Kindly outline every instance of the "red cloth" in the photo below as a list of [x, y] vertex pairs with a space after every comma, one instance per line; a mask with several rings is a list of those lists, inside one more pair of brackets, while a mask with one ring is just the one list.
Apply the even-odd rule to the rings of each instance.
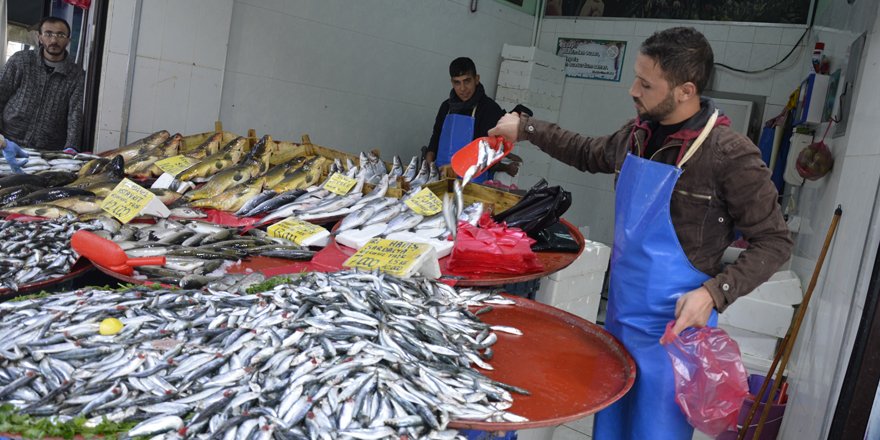
[[525, 232], [518, 228], [509, 228], [504, 224], [495, 223], [487, 213], [483, 213], [477, 228], [466, 222], [459, 222], [457, 236], [453, 250], [448, 263], [448, 267], [458, 273], [474, 274], [485, 273], [499, 273], [520, 274], [537, 272], [544, 269], [530, 246], [536, 241], [527, 236]]

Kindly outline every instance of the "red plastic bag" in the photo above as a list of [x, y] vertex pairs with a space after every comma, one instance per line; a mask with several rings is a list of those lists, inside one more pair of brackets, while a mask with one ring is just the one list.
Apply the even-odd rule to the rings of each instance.
[[736, 430], [738, 414], [748, 393], [747, 377], [738, 345], [724, 330], [717, 328], [689, 328], [676, 337], [671, 331], [674, 321], [670, 321], [667, 326], [663, 339], [668, 354], [671, 360], [675, 376], [675, 398], [690, 424], [699, 431], [714, 437], [728, 430]]
[[536, 272], [544, 269], [530, 246], [536, 241], [529, 237], [520, 228], [509, 228], [503, 224], [495, 223], [487, 213], [483, 213], [477, 228], [466, 222], [459, 222], [456, 241], [448, 263], [448, 268], [458, 273], [478, 274], [483, 273], [502, 273], [519, 274]]

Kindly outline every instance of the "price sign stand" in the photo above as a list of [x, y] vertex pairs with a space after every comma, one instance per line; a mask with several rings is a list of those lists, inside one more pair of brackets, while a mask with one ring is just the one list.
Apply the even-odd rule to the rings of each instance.
[[295, 217], [290, 217], [282, 221], [269, 226], [267, 230], [270, 236], [288, 240], [303, 246], [326, 246], [329, 241], [329, 231], [322, 227], [308, 222], [303, 221]]
[[123, 179], [111, 192], [104, 200], [101, 204], [101, 208], [116, 218], [123, 223], [128, 223], [134, 218], [140, 215], [152, 215], [157, 217], [166, 218], [170, 215], [170, 211], [153, 193], [128, 179]]
[[417, 274], [430, 279], [438, 279], [441, 275], [436, 250], [430, 245], [422, 243], [414, 243], [402, 241], [374, 238], [344, 262], [342, 266], [370, 270], [379, 270], [400, 277], [410, 277]]
[[443, 205], [442, 201], [428, 188], [423, 188], [423, 189], [405, 201], [405, 204], [416, 213], [423, 216], [432, 216], [442, 211]]

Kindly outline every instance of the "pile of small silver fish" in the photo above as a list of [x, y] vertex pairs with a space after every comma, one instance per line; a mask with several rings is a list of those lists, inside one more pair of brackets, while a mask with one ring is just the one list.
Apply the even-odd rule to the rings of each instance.
[[0, 284], [3, 288], [17, 291], [21, 285], [35, 283], [68, 274], [71, 267], [79, 256], [70, 247], [70, 236], [79, 229], [95, 229], [99, 227], [93, 224], [79, 223], [68, 217], [46, 221], [21, 222], [9, 220], [0, 221]]
[[[62, 293], [48, 297], [0, 304], [0, 403], [11, 403], [23, 413], [63, 421], [83, 415], [91, 427], [105, 419], [116, 422], [140, 421], [126, 437], [238, 439], [444, 439], [462, 438], [457, 431], [447, 428], [448, 421], [458, 419], [522, 422], [527, 419], [506, 411], [512, 404], [512, 393], [527, 394], [525, 389], [491, 380], [470, 366], [492, 369], [488, 363], [498, 332], [522, 335], [516, 328], [483, 324], [475, 315], [492, 310], [492, 304], [513, 304], [507, 298], [480, 291], [462, 291], [423, 279], [399, 279], [376, 273], [349, 271], [332, 274], [311, 273], [263, 292], [241, 295], [220, 291], [131, 289], [120, 291], [92, 289]], [[125, 325], [116, 335], [99, 335], [100, 321], [110, 317], [118, 318]], [[484, 306], [472, 314], [466, 306]]]
[[[28, 153], [27, 163], [21, 167], [23, 172], [30, 174], [42, 171], [66, 171], [77, 172], [87, 162], [98, 157], [87, 153], [69, 154], [58, 151], [57, 152], [47, 151], [39, 151], [26, 148], [22, 149]], [[0, 162], [0, 174], [12, 174], [13, 171], [5, 160]]]
[[309, 261], [315, 252], [284, 239], [270, 236], [264, 231], [252, 228], [245, 236], [240, 236], [236, 228], [229, 228], [199, 221], [159, 219], [155, 224], [133, 223], [121, 226], [117, 231], [99, 231], [98, 234], [117, 243], [130, 257], [166, 256], [165, 266], [138, 266], [137, 272], [153, 281], [193, 288], [201, 287], [222, 277], [222, 265], [227, 261], [234, 262], [250, 256], [260, 256]]

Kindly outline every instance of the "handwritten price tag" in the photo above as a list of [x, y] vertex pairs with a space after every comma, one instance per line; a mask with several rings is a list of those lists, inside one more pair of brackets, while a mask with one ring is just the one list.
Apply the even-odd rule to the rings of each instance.
[[422, 243], [415, 243], [393, 240], [374, 238], [344, 262], [342, 266], [370, 270], [378, 269], [392, 275], [402, 277], [407, 275], [422, 256], [432, 249], [430, 245]]
[[423, 216], [431, 216], [441, 212], [443, 204], [441, 200], [428, 188], [424, 188], [412, 197], [405, 201], [405, 204], [416, 213]]
[[123, 179], [101, 203], [101, 208], [105, 211], [113, 216], [123, 223], [128, 223], [142, 211], [156, 196], [151, 192], [128, 179]]
[[323, 227], [307, 222], [300, 220], [295, 217], [290, 217], [282, 221], [268, 227], [267, 231], [270, 236], [285, 239], [296, 243], [302, 245], [304, 240], [316, 235], [328, 232]]
[[357, 179], [348, 177], [338, 172], [332, 175], [324, 185], [323, 188], [335, 194], [342, 196], [346, 195], [354, 187], [357, 182]]
[[170, 157], [156, 162], [155, 164], [164, 172], [174, 176], [190, 168], [195, 163], [191, 158], [181, 155], [176, 156]]

